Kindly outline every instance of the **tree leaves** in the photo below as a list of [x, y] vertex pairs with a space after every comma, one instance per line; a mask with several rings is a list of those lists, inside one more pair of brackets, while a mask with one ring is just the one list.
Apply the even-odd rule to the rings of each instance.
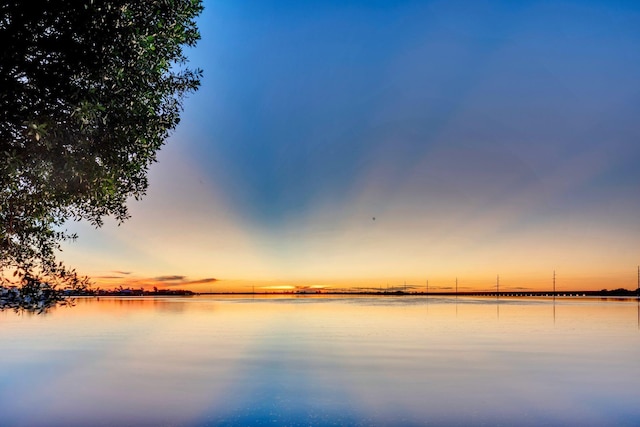
[[82, 4], [75, 0], [58, 0], [54, 2], [27, 2], [15, 0], [0, 4], [0, 40], [4, 41], [0, 55], [0, 176], [0, 273], [6, 268], [21, 268], [28, 273], [35, 269], [54, 276], [61, 273], [53, 267], [59, 242], [71, 237], [57, 229], [68, 219], [84, 219], [99, 227], [106, 215], [121, 221], [128, 219], [127, 199], [143, 197], [147, 188], [147, 170], [172, 129], [178, 124], [182, 98], [185, 94], [198, 88], [202, 71], [185, 68], [184, 46], [194, 46], [200, 36], [194, 20], [203, 8], [199, 0], [156, 0], [141, 2], [126, 0], [86, 0]]

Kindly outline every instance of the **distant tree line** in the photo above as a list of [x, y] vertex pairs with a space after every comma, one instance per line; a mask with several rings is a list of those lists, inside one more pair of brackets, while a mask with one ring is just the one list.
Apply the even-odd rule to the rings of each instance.
[[68, 294], [75, 296], [87, 295], [100, 296], [167, 296], [190, 295], [195, 295], [195, 293], [189, 290], [173, 289], [159, 289], [155, 287], [152, 291], [141, 288], [125, 288], [121, 286], [111, 290], [98, 289], [91, 289], [80, 292], [69, 291]]

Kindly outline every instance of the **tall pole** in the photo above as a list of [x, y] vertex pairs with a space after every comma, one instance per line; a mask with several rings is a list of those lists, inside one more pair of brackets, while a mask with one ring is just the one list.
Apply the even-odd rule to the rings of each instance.
[[429, 282], [427, 278], [426, 283], [426, 292], [428, 295], [429, 291]]
[[456, 296], [458, 293], [458, 280], [456, 276], [455, 287], [456, 285]]
[[499, 297], [499, 291], [500, 293], [499, 286], [499, 275], [497, 275], [497, 281], [496, 285], [497, 289], [497, 297]]
[[553, 274], [553, 295], [555, 299], [556, 293], [556, 273], [554, 269]]

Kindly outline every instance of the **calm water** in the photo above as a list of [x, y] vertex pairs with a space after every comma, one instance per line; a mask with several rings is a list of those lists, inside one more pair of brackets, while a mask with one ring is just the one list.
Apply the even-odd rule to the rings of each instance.
[[59, 308], [44, 316], [0, 312], [0, 426], [89, 426], [348, 425], [461, 425], [640, 426], [640, 322], [638, 302], [591, 299], [537, 299], [470, 299], [410, 297], [379, 298], [195, 298], [181, 298], [80, 300], [75, 308]]

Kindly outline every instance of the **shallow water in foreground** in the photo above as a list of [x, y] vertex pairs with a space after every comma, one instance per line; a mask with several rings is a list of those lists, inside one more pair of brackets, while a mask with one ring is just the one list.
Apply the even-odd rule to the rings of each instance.
[[44, 316], [0, 312], [0, 426], [101, 426], [334, 425], [466, 425], [637, 426], [640, 421], [640, 310], [637, 300], [563, 299], [496, 299], [402, 297], [138, 298], [81, 299], [75, 308], [59, 308]]

